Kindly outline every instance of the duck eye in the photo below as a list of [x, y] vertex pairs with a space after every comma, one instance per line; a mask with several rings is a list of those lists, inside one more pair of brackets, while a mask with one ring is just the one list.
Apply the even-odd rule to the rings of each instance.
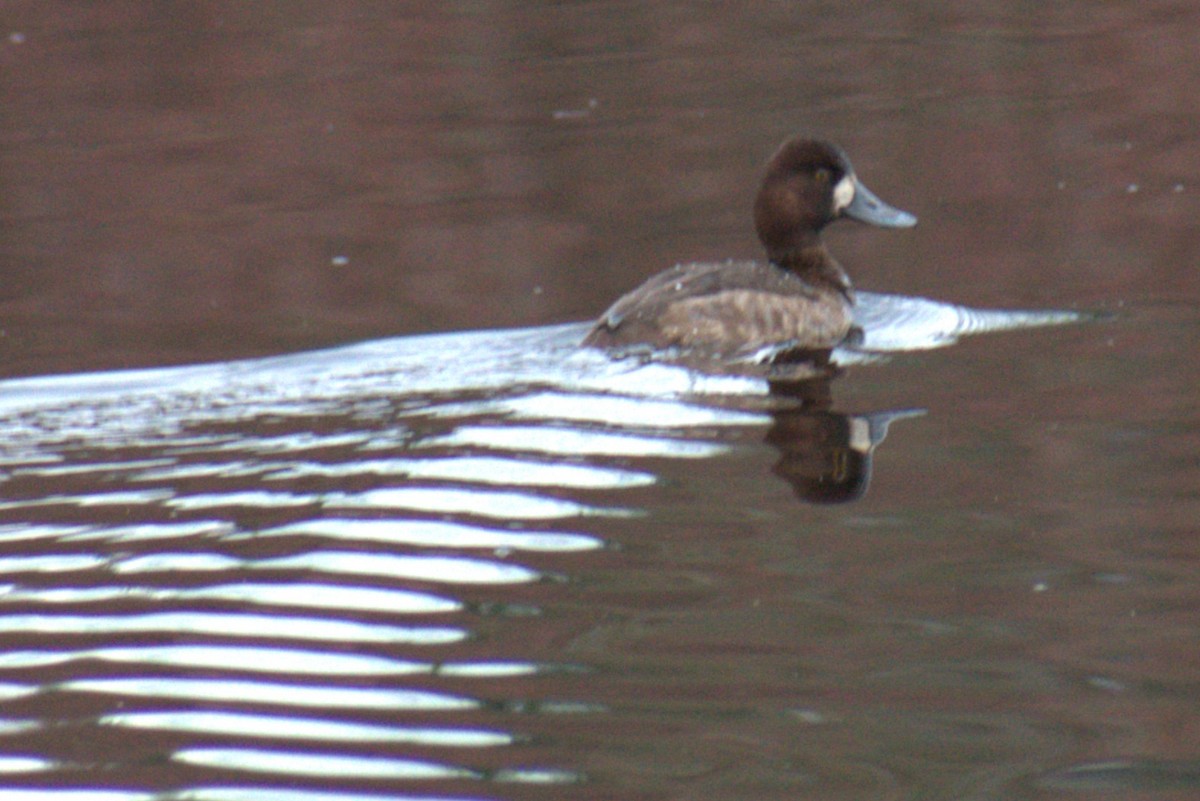
[[822, 183], [829, 183], [833, 174], [830, 169], [826, 167], [817, 167], [814, 173], [815, 179]]

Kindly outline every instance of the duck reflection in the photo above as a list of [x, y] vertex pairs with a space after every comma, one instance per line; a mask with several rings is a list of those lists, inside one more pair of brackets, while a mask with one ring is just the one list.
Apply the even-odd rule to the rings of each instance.
[[764, 441], [780, 451], [780, 458], [771, 471], [790, 484], [797, 498], [807, 503], [828, 504], [853, 502], [864, 496], [870, 483], [873, 451], [885, 438], [890, 424], [895, 420], [924, 414], [924, 410], [904, 410], [865, 414], [836, 413], [832, 407], [831, 374], [817, 377], [770, 381], [770, 393], [781, 402], [771, 413], [773, 420]]

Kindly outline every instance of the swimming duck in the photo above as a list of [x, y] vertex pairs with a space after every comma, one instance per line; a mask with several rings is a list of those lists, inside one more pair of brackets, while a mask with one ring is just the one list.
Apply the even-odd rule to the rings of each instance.
[[707, 358], [762, 361], [827, 360], [829, 352], [852, 333], [854, 294], [850, 278], [821, 242], [820, 231], [842, 216], [885, 228], [909, 228], [917, 223], [915, 216], [887, 205], [859, 181], [843, 149], [826, 141], [795, 137], [784, 143], [769, 162], [753, 208], [756, 230], [769, 261], [680, 265], [656, 275], [618, 300], [603, 314], [583, 340], [583, 346], [610, 348], [641, 346], [673, 349]]

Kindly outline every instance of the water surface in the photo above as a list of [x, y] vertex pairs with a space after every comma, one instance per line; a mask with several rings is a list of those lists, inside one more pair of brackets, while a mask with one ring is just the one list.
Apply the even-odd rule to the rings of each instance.
[[[1196, 10], [1186, 3], [1068, 3], [1047, 7], [916, 5], [566, 3], [534, 11], [510, 4], [274, 6], [16, 3], [0, 14], [0, 360], [0, 695], [0, 787], [6, 797], [39, 799], [679, 798], [1182, 799], [1197, 795], [1196, 549], [1199, 281]], [[873, 296], [875, 345], [887, 358], [845, 354], [847, 372], [825, 386], [771, 396], [761, 381], [578, 352], [582, 323], [650, 273], [679, 262], [756, 256], [748, 211], [762, 161], [796, 130], [839, 140], [869, 186], [922, 221], [903, 234], [835, 225], [829, 242], [860, 288], [981, 308], [1104, 310], [1106, 320], [947, 339], [960, 317], [885, 315], [891, 296]]]

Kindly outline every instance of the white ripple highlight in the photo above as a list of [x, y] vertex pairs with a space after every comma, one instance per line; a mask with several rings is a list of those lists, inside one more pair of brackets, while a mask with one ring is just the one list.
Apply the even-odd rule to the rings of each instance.
[[67, 505], [87, 508], [119, 505], [124, 506], [150, 505], [170, 499], [174, 493], [168, 490], [151, 489], [140, 491], [122, 491], [91, 493], [79, 495], [49, 495], [34, 499], [7, 501], [0, 502], [0, 509], [11, 509]]
[[267, 536], [310, 535], [337, 539], [366, 541], [440, 548], [472, 548], [551, 552], [570, 552], [594, 550], [603, 546], [603, 541], [587, 535], [550, 532], [527, 532], [498, 530], [444, 521], [319, 518], [285, 525], [248, 534], [240, 534], [228, 539], [258, 538]]
[[12, 683], [0, 683], [0, 701], [5, 701], [29, 696], [38, 692], [40, 688], [30, 685], [24, 685]]
[[308, 450], [351, 447], [362, 444], [370, 440], [371, 434], [365, 431], [326, 435], [310, 432], [291, 433], [273, 437], [240, 437], [212, 448], [216, 451], [233, 451], [266, 454], [289, 454]]
[[194, 668], [228, 671], [325, 676], [385, 676], [431, 674], [434, 667], [429, 663], [358, 654], [333, 653], [298, 649], [239, 646], [168, 645], [157, 646], [114, 647], [68, 651], [12, 651], [0, 653], [0, 669], [11, 669], [59, 665], [82, 660], [96, 659], [112, 663]]
[[564, 500], [522, 493], [473, 489], [409, 487], [398, 487], [372, 490], [354, 494], [338, 494], [327, 497], [323, 504], [326, 508], [371, 509], [399, 509], [429, 513], [450, 514], [467, 514], [504, 520], [543, 520], [587, 516], [628, 514], [624, 510], [602, 509]]
[[153, 523], [119, 526], [90, 526], [78, 531], [64, 534], [58, 538], [64, 541], [74, 542], [95, 540], [102, 541], [137, 542], [194, 537], [218, 536], [237, 529], [232, 523], [225, 521], [207, 520], [170, 523]]
[[259, 561], [253, 564], [254, 568], [277, 569], [319, 570], [330, 573], [379, 576], [397, 579], [417, 580], [451, 584], [507, 584], [532, 582], [541, 578], [541, 574], [524, 566], [459, 557], [427, 556], [414, 556], [353, 552], [330, 552], [326, 551]]
[[283, 466], [266, 476], [267, 481], [314, 477], [339, 478], [362, 475], [401, 476], [416, 479], [442, 480], [466, 483], [512, 486], [536, 486], [587, 489], [614, 489], [654, 484], [655, 478], [652, 474], [622, 469], [572, 464], [555, 464], [508, 458], [459, 456], [450, 458], [411, 459], [407, 458], [376, 459], [333, 464], [309, 462]]
[[708, 458], [730, 450], [723, 444], [660, 437], [588, 431], [547, 426], [500, 426], [479, 425], [461, 427], [447, 435], [431, 438], [420, 443], [416, 447], [484, 448], [559, 455], [570, 458], [586, 455], [630, 457]]
[[35, 540], [58, 540], [93, 530], [92, 526], [84, 525], [27, 524], [22, 523], [0, 525], [0, 543], [6, 543], [23, 542]]
[[418, 780], [479, 778], [478, 774], [462, 768], [415, 760], [379, 757], [365, 757], [239, 748], [190, 748], [174, 752], [171, 759], [189, 764], [229, 770], [308, 777], [364, 779], [397, 779]]
[[407, 590], [311, 583], [239, 583], [193, 588], [164, 588], [125, 585], [96, 587], [17, 588], [11, 585], [0, 588], [0, 602], [28, 602], [50, 604], [102, 603], [107, 601], [137, 599], [159, 603], [204, 600], [236, 601], [258, 605], [413, 614], [441, 613], [461, 610], [461, 602], [428, 593]]
[[[531, 582], [540, 579], [541, 573], [519, 565], [461, 557], [367, 553], [352, 551], [316, 551], [295, 556], [255, 560], [243, 560], [216, 554], [163, 553], [134, 557], [116, 562], [108, 567], [117, 574], [209, 572], [233, 572], [240, 569], [294, 569], [344, 575], [369, 575], [401, 580], [416, 580], [455, 584], [506, 584]], [[4, 572], [4, 560], [0, 558], [0, 573]], [[92, 566], [104, 566], [103, 560], [97, 560]]]
[[251, 647], [195, 646], [161, 646], [157, 647], [113, 648], [96, 649], [91, 654], [106, 661], [214, 668], [317, 675], [405, 675], [429, 673], [433, 669], [429, 663], [357, 654], [342, 654], [294, 649]]
[[169, 797], [155, 796], [154, 801], [483, 801], [477, 798], [416, 795], [409, 793], [380, 795], [337, 791], [305, 790], [293, 787], [271, 786], [211, 786], [191, 788], [181, 794], [173, 794]]
[[0, 557], [0, 574], [17, 573], [56, 573], [89, 570], [105, 567], [108, 560], [102, 556], [82, 554], [52, 554], [41, 556], [26, 556]]
[[237, 637], [265, 637], [333, 642], [398, 643], [436, 645], [457, 642], [466, 638], [466, 632], [460, 629], [439, 627], [403, 627], [306, 617], [242, 614], [183, 612], [164, 612], [130, 615], [97, 615], [93, 616], [28, 614], [0, 616], [0, 633], [79, 634], [152, 633], [182, 633]]
[[513, 741], [512, 736], [502, 732], [472, 729], [400, 727], [288, 716], [208, 711], [118, 713], [102, 716], [98, 721], [103, 725], [126, 728], [277, 739], [311, 740], [321, 742], [364, 743], [400, 743], [429, 746], [478, 748], [506, 745]]
[[273, 509], [313, 505], [319, 504], [322, 499], [321, 495], [262, 491], [242, 491], [238, 492], [197, 494], [178, 497], [166, 501], [165, 505], [181, 510], [199, 510], [226, 507], [243, 507]]
[[[32, 756], [0, 755], [0, 774], [14, 774], [46, 771], [58, 766], [54, 761]], [[6, 790], [3, 796], [6, 800], [20, 798], [20, 795], [10, 795]]]
[[461, 711], [481, 707], [481, 702], [472, 698], [430, 691], [394, 688], [333, 687], [244, 680], [200, 679], [151, 677], [99, 678], [70, 680], [54, 687], [59, 690], [124, 696], [182, 700], [210, 703], [265, 704], [277, 706], [322, 709], [433, 711]]
[[683, 429], [707, 426], [756, 426], [769, 424], [772, 420], [768, 415], [685, 403], [615, 395], [573, 394], [554, 392], [546, 392], [499, 401], [503, 411], [516, 418], [581, 422], [592, 422], [618, 426]]

